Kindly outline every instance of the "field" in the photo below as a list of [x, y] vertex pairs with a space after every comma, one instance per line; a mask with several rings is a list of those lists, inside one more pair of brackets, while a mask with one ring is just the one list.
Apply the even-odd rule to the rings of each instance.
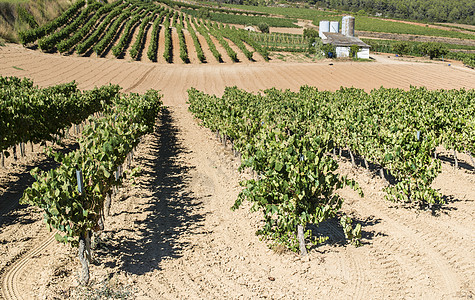
[[[474, 236], [475, 190], [474, 168], [468, 155], [459, 152], [459, 168], [454, 170], [452, 153], [441, 147], [437, 148], [442, 171], [431, 185], [444, 196], [447, 203], [441, 210], [424, 210], [408, 209], [384, 199], [384, 180], [362, 166], [353, 169], [346, 153], [338, 160], [339, 171], [358, 181], [364, 193], [364, 199], [348, 187], [338, 192], [345, 200], [341, 210], [362, 225], [362, 246], [357, 248], [346, 244], [344, 232], [336, 219], [321, 223], [316, 232], [331, 237], [325, 244], [310, 249], [308, 259], [302, 259], [296, 254], [282, 248], [271, 249], [254, 234], [261, 224], [259, 213], [249, 213], [250, 203], [234, 212], [230, 209], [241, 189], [238, 182], [253, 176], [248, 171], [238, 172], [239, 160], [211, 131], [201, 126], [188, 110], [187, 91], [190, 87], [222, 97], [225, 86], [235, 86], [253, 92], [274, 87], [296, 91], [303, 85], [315, 86], [321, 90], [337, 91], [341, 86], [362, 88], [367, 91], [381, 86], [408, 89], [412, 86], [424, 86], [430, 89], [469, 89], [475, 87], [475, 71], [455, 63], [406, 61], [379, 55], [374, 62], [362, 63], [324, 60], [318, 63], [246, 62], [231, 64], [170, 64], [101, 58], [53, 55], [9, 44], [0, 48], [0, 75], [32, 78], [35, 84], [44, 87], [75, 81], [82, 91], [111, 83], [120, 85], [124, 92], [143, 93], [151, 88], [159, 90], [166, 109], [161, 113], [154, 132], [143, 137], [135, 152], [132, 167], [141, 167], [141, 172], [134, 182], [126, 181], [112, 200], [111, 213], [105, 222], [105, 230], [95, 251], [95, 261], [91, 266], [91, 282], [88, 288], [78, 286], [78, 263], [76, 249], [57, 243], [45, 227], [39, 209], [16, 204], [23, 191], [32, 181], [28, 173], [32, 166], [48, 167], [51, 163], [42, 153], [39, 144], [26, 147], [26, 155], [15, 162], [11, 156], [5, 160], [6, 168], [0, 168], [0, 264], [1, 294], [8, 299], [77, 298], [112, 296], [142, 299], [169, 299], [260, 298], [289, 299], [335, 298], [370, 299], [392, 298], [471, 299], [475, 292]], [[53, 146], [60, 150], [74, 148], [74, 140], [67, 139], [64, 146]]]
[[[357, 16], [355, 31], [364, 31], [405, 34], [446, 37], [468, 39], [475, 39], [471, 31], [460, 32], [458, 31], [445, 30], [432, 25], [420, 23], [376, 18], [365, 16]], [[235, 5], [225, 4], [226, 7], [231, 7], [275, 15], [279, 15], [291, 18], [303, 19], [312, 21], [318, 26], [320, 20], [328, 20], [341, 21], [341, 13], [330, 11], [324, 11], [307, 8], [283, 7], [250, 6], [242, 5]]]

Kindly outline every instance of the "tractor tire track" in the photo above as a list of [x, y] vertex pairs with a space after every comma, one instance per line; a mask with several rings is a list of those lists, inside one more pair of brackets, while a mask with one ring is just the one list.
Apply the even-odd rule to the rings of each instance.
[[42, 253], [47, 248], [55, 241], [54, 234], [50, 234], [47, 238], [45, 238], [42, 242], [32, 249], [28, 251], [23, 255], [21, 255], [12, 261], [10, 265], [6, 267], [6, 271], [2, 273], [1, 280], [2, 283], [1, 288], [1, 295], [3, 299], [8, 300], [10, 299], [15, 300], [25, 299], [24, 294], [17, 286], [21, 284], [20, 277], [28, 266], [32, 258]]

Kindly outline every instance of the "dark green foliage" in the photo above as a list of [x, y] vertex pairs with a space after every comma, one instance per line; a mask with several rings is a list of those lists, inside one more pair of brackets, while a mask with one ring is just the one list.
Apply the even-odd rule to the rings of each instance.
[[210, 18], [210, 13], [209, 9], [202, 7], [198, 9], [197, 12], [196, 16], [199, 18], [206, 19]]
[[438, 58], [445, 55], [449, 52], [447, 48], [443, 45], [438, 43], [428, 42], [427, 43], [423, 43], [420, 47], [420, 49], [421, 53], [429, 56], [431, 60], [434, 58]]
[[167, 18], [163, 24], [164, 28], [163, 27], [165, 39], [165, 45], [164, 43], [165, 50], [163, 56], [166, 62], [171, 63], [173, 62], [172, 44], [171, 35], [171, 29], [169, 23], [170, 18]]
[[131, 8], [124, 10], [128, 5], [128, 3], [124, 3], [113, 9], [95, 29], [91, 35], [85, 40], [81, 43], [76, 46], [76, 53], [83, 54], [95, 44], [104, 33], [106, 29], [111, 23], [114, 18], [122, 14], [125, 14]]
[[97, 10], [93, 17], [90, 18], [88, 22], [81, 27], [76, 29], [78, 30], [68, 39], [66, 39], [57, 44], [58, 51], [62, 53], [70, 51], [72, 47], [82, 40], [94, 27], [96, 23], [104, 14], [108, 13], [114, 9], [117, 5], [121, 4], [121, 1], [117, 1], [110, 4], [103, 6]]
[[194, 19], [193, 22], [193, 23], [197, 29], [197, 30], [206, 40], [209, 48], [213, 55], [216, 59], [218, 62], [222, 62], [222, 57], [221, 53], [218, 52], [214, 43], [211, 38], [208, 30], [207, 30], [203, 24], [198, 25]]
[[100, 41], [93, 46], [93, 50], [95, 51], [98, 56], [101, 56], [105, 50], [109, 45], [112, 41], [113, 39], [116, 35], [122, 23], [130, 17], [130, 11], [124, 11], [112, 24], [108, 29], [106, 33]]
[[116, 45], [112, 47], [112, 52], [115, 57], [121, 57], [123, 54], [125, 50], [127, 44], [131, 38], [132, 32], [133, 29], [140, 20], [145, 17], [147, 13], [148, 13], [153, 9], [149, 7], [149, 8], [139, 14], [134, 14], [134, 15], [126, 24], [119, 41]]
[[329, 8], [356, 12], [363, 10], [369, 14], [381, 13], [383, 16], [425, 21], [442, 22], [453, 22], [460, 23], [475, 24], [475, 2], [471, 0], [454, 0], [450, 1], [442, 0], [364, 0], [357, 1], [343, 0], [323, 0], [319, 1], [320, 5]]
[[186, 16], [186, 20], [187, 28], [193, 40], [198, 59], [201, 61], [199, 62], [205, 62], [206, 60], [205, 56], [202, 49], [201, 45], [194, 29], [193, 28], [188, 16]]
[[100, 8], [101, 4], [97, 2], [93, 2], [95, 3], [88, 5], [87, 9], [83, 10], [79, 16], [71, 23], [64, 27], [60, 30], [53, 33], [39, 40], [38, 39], [38, 44], [41, 50], [46, 52], [51, 51], [55, 48], [57, 44], [66, 39], [75, 31], [88, 20], [90, 14]]
[[37, 28], [38, 26], [38, 24], [31, 13], [21, 5], [19, 5], [18, 4], [17, 9], [18, 18], [20, 22], [28, 24], [30, 28]]
[[129, 53], [132, 59], [136, 60], [139, 56], [141, 50], [143, 46], [146, 30], [147, 27], [148, 29], [149, 24], [155, 15], [158, 11], [157, 10], [152, 13], [152, 15], [147, 16], [143, 19], [138, 32], [136, 36], [136, 39], [132, 47], [129, 51]]
[[50, 33], [51, 33], [61, 26], [65, 25], [85, 4], [85, 0], [80, 0], [75, 2], [72, 6], [61, 15], [57, 18], [50, 22], [40, 27], [34, 28], [27, 31], [21, 31], [18, 33], [21, 43], [25, 45], [26, 44], [32, 43]]
[[153, 24], [153, 27], [151, 35], [151, 39], [148, 51], [147, 50], [147, 55], [148, 57], [151, 61], [155, 62], [157, 61], [158, 45], [158, 41], [160, 29], [160, 26], [159, 26], [162, 22], [165, 15], [168, 14], [168, 10], [162, 10], [159, 15], [155, 20]]
[[258, 29], [263, 33], [269, 33], [269, 25], [266, 23], [262, 22], [258, 24], [257, 25]]
[[326, 58], [336, 58], [336, 50], [334, 46], [330, 44], [326, 44], [322, 46], [321, 49], [323, 51]]
[[[282, 18], [259, 16], [252, 16], [231, 14], [215, 13], [210, 13], [209, 20], [217, 22], [233, 24], [250, 25], [254, 25], [256, 26], [260, 23], [267, 23], [271, 27], [286, 27], [297, 28], [298, 26], [294, 24], [298, 20], [292, 19]], [[192, 10], [183, 10], [184, 12], [193, 16], [198, 17], [198, 11]]]
[[177, 31], [179, 40], [180, 50], [180, 56], [181, 60], [185, 63], [189, 63], [188, 50], [186, 44], [184, 35], [183, 31], [183, 27], [180, 25], [177, 26]]
[[359, 46], [357, 45], [352, 45], [350, 46], [349, 55], [350, 57], [355, 58], [357, 57], [357, 53], [359, 52]]
[[402, 56], [403, 55], [407, 55], [410, 51], [410, 46], [408, 42], [401, 41], [393, 44], [392, 47], [394, 52]]
[[305, 28], [303, 31], [303, 37], [306, 39], [313, 41], [317, 38], [319, 37], [319, 35], [318, 31], [312, 28]]

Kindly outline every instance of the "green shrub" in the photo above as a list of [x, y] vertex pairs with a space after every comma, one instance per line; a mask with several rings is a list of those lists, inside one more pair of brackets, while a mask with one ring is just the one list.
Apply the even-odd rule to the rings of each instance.
[[403, 41], [399, 41], [397, 42], [396, 42], [392, 45], [393, 51], [394, 52], [397, 54], [402, 55], [400, 56], [410, 53], [411, 49], [411, 48], [408, 42]]
[[257, 25], [257, 26], [259, 30], [263, 33], [269, 33], [269, 25], [266, 23], [262, 22]]
[[357, 57], [357, 53], [359, 52], [359, 46], [357, 45], [351, 45], [349, 52], [349, 56], [353, 58]]
[[322, 46], [321, 49], [323, 52], [326, 58], [336, 58], [336, 49], [333, 45], [329, 44], [326, 44]]
[[446, 55], [449, 51], [447, 47], [446, 46], [439, 43], [429, 42], [425, 43], [423, 43], [420, 47], [421, 52], [424, 54], [429, 56], [431, 60], [434, 58], [438, 58], [438, 57]]

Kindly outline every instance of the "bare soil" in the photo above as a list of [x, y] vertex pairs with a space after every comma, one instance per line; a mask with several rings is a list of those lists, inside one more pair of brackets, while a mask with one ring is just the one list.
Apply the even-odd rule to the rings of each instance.
[[424, 36], [420, 35], [404, 34], [382, 33], [376, 32], [361, 31], [357, 31], [356, 34], [359, 38], [371, 38], [384, 39], [405, 41], [426, 42], [451, 43], [451, 44], [471, 46], [475, 46], [475, 40], [461, 39], [456, 38], [440, 37]]
[[392, 57], [376, 56], [373, 62], [322, 61], [317, 63], [272, 63], [193, 65], [139, 62], [102, 58], [83, 58], [44, 54], [15, 45], [0, 46], [0, 75], [29, 77], [42, 87], [76, 80], [80, 88], [87, 89], [110, 83], [120, 84], [126, 92], [143, 92], [150, 88], [161, 89], [167, 109], [162, 114], [154, 132], [141, 140], [132, 167], [141, 167], [141, 175], [125, 185], [113, 199], [111, 216], [106, 219], [105, 229], [95, 250], [95, 261], [91, 268], [92, 280], [90, 287], [78, 287], [78, 262], [75, 249], [56, 243], [42, 222], [41, 212], [34, 208], [14, 205], [31, 181], [26, 174], [32, 166], [49, 164], [45, 156], [29, 151], [19, 167], [8, 162], [6, 169], [0, 169], [0, 202], [14, 203], [0, 211], [0, 295], [8, 299], [81, 299], [111, 295], [140, 299], [252, 299], [261, 298], [284, 299], [383, 299], [472, 299], [475, 295], [475, 176], [469, 157], [459, 153], [460, 168], [454, 171], [452, 155], [443, 149], [438, 149], [443, 171], [433, 184], [445, 197], [447, 204], [444, 209], [432, 212], [407, 209], [384, 200], [384, 181], [370, 171], [360, 167], [352, 168], [345, 158], [339, 159], [341, 172], [357, 180], [365, 193], [364, 199], [348, 189], [339, 191], [345, 199], [343, 210], [363, 225], [363, 246], [358, 248], [345, 244], [343, 231], [334, 219], [320, 225], [316, 231], [331, 237], [328, 243], [310, 250], [308, 261], [282, 249], [272, 250], [254, 234], [260, 225], [258, 213], [249, 213], [249, 203], [233, 213], [230, 209], [240, 190], [239, 182], [250, 175], [238, 172], [239, 160], [217, 140], [214, 134], [199, 125], [187, 110], [186, 89], [193, 87], [221, 96], [225, 86], [237, 86], [252, 92], [272, 87], [295, 90], [306, 83], [324, 90], [334, 90], [342, 86], [352, 86], [369, 90], [382, 86], [408, 89], [411, 85], [431, 88], [475, 88], [475, 71], [443, 62], [421, 62], [413, 60], [397, 60]]

